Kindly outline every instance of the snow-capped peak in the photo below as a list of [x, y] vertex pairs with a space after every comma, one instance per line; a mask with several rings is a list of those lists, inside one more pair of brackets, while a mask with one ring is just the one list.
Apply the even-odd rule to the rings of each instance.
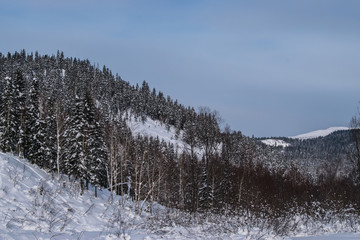
[[322, 130], [318, 130], [295, 136], [289, 138], [298, 139], [310, 139], [319, 137], [323, 137], [328, 135], [336, 131], [345, 130], [349, 130], [349, 128], [347, 127], [330, 127], [330, 128]]

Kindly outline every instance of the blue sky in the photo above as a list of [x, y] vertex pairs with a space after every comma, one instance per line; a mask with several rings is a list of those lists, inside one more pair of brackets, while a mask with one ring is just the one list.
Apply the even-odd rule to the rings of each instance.
[[144, 79], [153, 87], [183, 104], [195, 107], [206, 106], [219, 111], [225, 122], [234, 130], [241, 130], [245, 135], [266, 136], [291, 136], [310, 131], [335, 126], [347, 126], [352, 116], [356, 113], [360, 98], [360, 0], [282, 0], [264, 1], [250, 0], [246, 1], [178, 0], [119, 0], [99, 1], [91, 0], [63, 1], [47, 0], [1, 0], [0, 5], [0, 51], [4, 53], [24, 50], [28, 52], [37, 51], [42, 54], [55, 54], [58, 49], [64, 52], [65, 56], [86, 58], [95, 63], [106, 66], [132, 84], [141, 83]]

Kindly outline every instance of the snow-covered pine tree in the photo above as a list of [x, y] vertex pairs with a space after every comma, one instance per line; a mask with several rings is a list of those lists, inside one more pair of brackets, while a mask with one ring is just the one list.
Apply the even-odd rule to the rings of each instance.
[[66, 141], [64, 141], [64, 145], [62, 148], [64, 151], [62, 156], [63, 168], [64, 173], [71, 177], [75, 180], [81, 179], [83, 181], [87, 177], [83, 175], [86, 171], [86, 166], [84, 152], [85, 138], [83, 133], [84, 125], [85, 125], [83, 115], [83, 102], [77, 94], [75, 100], [72, 106], [71, 106], [69, 115], [65, 118], [65, 130], [63, 136]]
[[99, 121], [96, 119], [95, 114], [96, 109], [92, 98], [91, 97], [89, 92], [86, 92], [84, 103], [84, 123], [85, 147], [86, 169], [86, 180], [97, 187], [105, 186], [107, 185], [106, 170], [106, 162], [107, 156], [106, 147]]
[[44, 151], [45, 145], [44, 146], [45, 138], [45, 128], [46, 130], [45, 122], [40, 118], [39, 103], [39, 83], [37, 78], [33, 78], [30, 87], [29, 96], [25, 118], [26, 129], [25, 131], [24, 152], [24, 156], [30, 160], [30, 162], [34, 163], [41, 167], [46, 166], [46, 162], [47, 160], [44, 155]]
[[106, 169], [106, 162], [107, 156], [105, 143], [99, 122], [96, 120], [95, 113], [96, 109], [92, 98], [89, 93], [85, 93], [85, 99], [81, 99], [77, 94], [74, 103], [69, 114], [65, 120], [65, 130], [63, 136], [66, 140], [62, 149], [64, 150], [62, 163], [63, 161], [64, 172], [76, 180], [80, 180], [81, 190], [82, 192], [83, 190], [85, 182], [93, 184], [96, 187], [107, 186]]
[[1, 112], [0, 121], [0, 150], [6, 152], [12, 152], [12, 153], [16, 152], [18, 129], [19, 124], [18, 107], [16, 100], [16, 91], [15, 80], [10, 77], [5, 77], [5, 84], [3, 96], [2, 101], [2, 105], [3, 107]]
[[[45, 82], [40, 91], [40, 106], [39, 104], [41, 123], [45, 126], [41, 128], [44, 137], [43, 146], [44, 146], [41, 153], [44, 157], [44, 168], [54, 171], [57, 169], [56, 163], [56, 155], [57, 151], [56, 146], [56, 136], [57, 132], [56, 117], [56, 101], [61, 99], [59, 94], [62, 90], [60, 86], [57, 84], [57, 80], [60, 76], [59, 71], [49, 71], [49, 77], [44, 79]], [[56, 89], [51, 86], [57, 86]]]
[[16, 74], [15, 81], [15, 97], [17, 104], [15, 105], [17, 105], [15, 110], [17, 111], [16, 115], [20, 117], [17, 121], [18, 123], [17, 132], [17, 151], [20, 157], [24, 157], [25, 132], [26, 126], [25, 122], [26, 108], [26, 97], [25, 80], [23, 75], [20, 70], [17, 70], [15, 74]]
[[40, 147], [34, 154], [35, 161], [40, 167], [45, 168], [49, 170], [56, 171], [56, 161], [55, 163], [56, 155], [56, 141], [55, 139], [56, 135], [56, 131], [55, 120], [53, 115], [49, 114], [49, 115], [44, 116], [37, 120], [38, 122], [35, 137], [37, 143]]
[[25, 119], [25, 123], [26, 127], [25, 134], [26, 136], [24, 146], [24, 156], [29, 159], [30, 162], [35, 163], [36, 159], [36, 152], [40, 147], [37, 140], [35, 136], [38, 131], [39, 127], [39, 108], [38, 103], [39, 105], [38, 98], [38, 82], [37, 78], [33, 78], [30, 85], [28, 96], [27, 109]]
[[11, 102], [12, 97], [11, 90], [11, 78], [9, 77], [5, 77], [4, 82], [3, 90], [4, 89], [1, 96], [0, 107], [0, 150], [5, 152], [9, 151], [8, 145], [9, 143], [9, 126], [8, 128], [9, 105]]

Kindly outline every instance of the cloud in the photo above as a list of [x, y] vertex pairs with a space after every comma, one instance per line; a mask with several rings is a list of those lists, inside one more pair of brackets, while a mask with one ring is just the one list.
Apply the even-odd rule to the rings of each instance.
[[62, 49], [67, 56], [86, 58], [101, 65], [105, 64], [133, 84], [147, 80], [151, 86], [177, 99], [183, 104], [194, 106], [206, 105], [217, 109], [234, 129], [259, 136], [270, 135], [293, 135], [315, 129], [323, 123], [336, 125], [347, 124], [344, 119], [352, 117], [354, 105], [360, 98], [356, 90], [360, 88], [358, 63], [360, 59], [360, 2], [335, 0], [269, 1], [167, 1], [163, 0], [147, 1], [113, 0], [104, 2], [92, 0], [68, 1], [49, 1], [45, 0], [25, 1], [14, 0], [0, 2], [0, 25], [2, 29], [2, 43], [0, 47], [2, 52], [25, 50], [51, 54]]

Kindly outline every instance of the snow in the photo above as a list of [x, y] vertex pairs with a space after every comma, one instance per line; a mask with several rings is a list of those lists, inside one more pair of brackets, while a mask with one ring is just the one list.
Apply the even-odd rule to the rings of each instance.
[[359, 240], [360, 238], [360, 233], [340, 233], [336, 234], [328, 234], [320, 236], [312, 236], [298, 237], [294, 237], [293, 240]]
[[305, 225], [301, 225], [301, 218], [292, 219], [300, 226], [298, 232], [294, 232], [294, 237], [284, 237], [274, 235], [271, 230], [261, 230], [257, 227], [243, 225], [247, 216], [218, 215], [214, 214], [208, 215], [186, 213], [175, 209], [167, 208], [157, 203], [153, 204], [153, 213], [148, 212], [146, 203], [140, 217], [135, 210], [137, 204], [128, 197], [114, 196], [114, 201], [110, 203], [110, 192], [105, 189], [98, 191], [98, 197], [94, 198], [94, 189], [86, 190], [83, 195], [79, 194], [79, 185], [75, 182], [69, 182], [67, 176], [60, 176], [60, 180], [57, 180], [57, 174], [53, 175], [24, 160], [11, 155], [0, 152], [0, 239], [8, 240], [29, 239], [83, 239], [112, 240], [125, 239], [129, 240], [180, 239], [220, 239], [229, 240], [234, 239], [238, 240], [255, 239], [313, 240], [336, 239], [359, 239], [359, 233], [343, 233], [329, 234], [346, 228], [339, 223], [339, 229], [329, 225], [325, 228], [320, 225], [314, 225], [313, 229], [325, 229], [327, 235], [306, 237], [301, 229], [306, 229]]
[[261, 142], [265, 144], [270, 146], [281, 147], [287, 147], [291, 145], [283, 140], [277, 139], [264, 139], [266, 140], [261, 140]]
[[183, 131], [180, 131], [179, 137], [176, 134], [176, 128], [173, 126], [167, 126], [163, 123], [157, 120], [154, 120], [148, 117], [144, 121], [138, 120], [134, 116], [130, 116], [126, 122], [127, 126], [131, 129], [133, 136], [137, 136], [138, 135], [152, 137], [154, 138], [159, 137], [159, 139], [172, 144], [176, 147], [181, 148], [179, 149], [184, 149], [186, 143], [184, 143], [181, 139], [183, 135]]
[[[239, 234], [237, 228], [232, 235], [217, 230], [219, 223], [213, 223], [208, 219], [201, 224], [197, 223], [204, 218], [199, 215], [190, 215], [174, 209], [169, 209], [155, 203], [153, 207], [154, 211], [151, 215], [147, 210], [147, 204], [144, 204], [144, 210], [140, 217], [135, 210], [137, 204], [127, 197], [114, 196], [114, 201], [110, 203], [110, 193], [106, 190], [99, 191], [99, 196], [95, 199], [93, 189], [85, 191], [83, 195], [79, 194], [79, 185], [73, 182], [69, 182], [65, 176], [61, 176], [59, 182], [56, 175], [51, 177], [51, 174], [24, 160], [8, 154], [0, 153], [0, 239], [12, 240], [23, 239], [91, 239], [106, 240], [129, 239], [212, 239], [244, 239], [247, 235]], [[188, 224], [191, 218], [197, 219], [192, 224]]]
[[[129, 127], [134, 137], [138, 136], [138, 135], [156, 138], [158, 137], [160, 141], [163, 140], [169, 144], [173, 144], [174, 148], [179, 154], [185, 151], [190, 151], [190, 148], [188, 144], [182, 140], [184, 131], [180, 130], [177, 136], [176, 131], [177, 129], [173, 126], [165, 124], [158, 120], [154, 120], [148, 117], [146, 117], [144, 121], [136, 118], [133, 115], [127, 114], [131, 116], [127, 118], [126, 121], [127, 126]], [[195, 148], [195, 153], [200, 160], [203, 155], [205, 150], [200, 148]], [[216, 147], [220, 150], [221, 146]]]
[[[116, 216], [118, 204], [109, 204], [109, 192], [105, 190], [101, 191], [98, 198], [95, 198], [92, 191], [87, 191], [82, 197], [79, 193], [79, 188], [78, 184], [72, 182], [68, 182], [65, 176], [62, 176], [60, 181], [56, 181], [56, 176], [53, 178], [50, 174], [23, 160], [0, 152], [0, 239], [77, 239], [80, 235], [84, 239], [111, 239], [111, 234], [116, 233], [116, 227], [112, 221]], [[123, 212], [124, 221], [129, 221], [135, 224], [143, 221], [140, 216], [131, 214], [131, 210], [124, 207]], [[116, 203], [121, 199], [115, 198]], [[66, 187], [62, 186], [64, 182]]]
[[330, 128], [322, 130], [313, 131], [308, 133], [302, 134], [295, 136], [289, 138], [298, 139], [302, 139], [302, 140], [315, 138], [319, 137], [323, 137], [328, 135], [336, 131], [345, 130], [349, 130], [349, 128], [347, 127], [330, 127]]
[[66, 70], [65, 69], [61, 69], [61, 74], [59, 75], [63, 78], [65, 78], [65, 77], [66, 73], [65, 75]]

